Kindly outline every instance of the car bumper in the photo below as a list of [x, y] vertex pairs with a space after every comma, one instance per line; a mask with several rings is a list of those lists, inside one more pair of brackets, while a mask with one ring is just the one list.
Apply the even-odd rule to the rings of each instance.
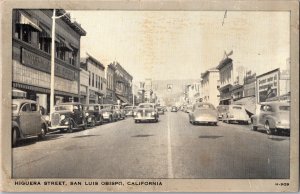
[[157, 118], [155, 116], [151, 116], [147, 117], [136, 116], [135, 118], [134, 116], [134, 120], [153, 120]]
[[287, 124], [278, 124], [277, 123], [276, 128], [281, 130], [290, 131], [290, 126]]
[[60, 126], [56, 126], [52, 127], [54, 126], [49, 126], [48, 129], [53, 130], [60, 129], [64, 129], [69, 127], [69, 125], [58, 125]]
[[250, 119], [242, 118], [228, 118], [227, 120], [231, 121], [242, 122], [249, 122], [250, 124]]
[[196, 120], [193, 121], [200, 123], [207, 123], [214, 122], [218, 122], [218, 119], [214, 118], [216, 119], [213, 118], [203, 117], [198, 118], [200, 117], [194, 119]]

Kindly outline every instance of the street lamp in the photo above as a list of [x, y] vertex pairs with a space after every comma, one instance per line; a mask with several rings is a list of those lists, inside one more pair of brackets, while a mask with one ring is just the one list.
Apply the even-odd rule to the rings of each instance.
[[50, 120], [51, 120], [54, 107], [54, 90], [55, 84], [54, 86], [55, 70], [55, 20], [62, 17], [68, 13], [64, 13], [64, 14], [60, 16], [56, 16], [56, 9], [53, 9], [52, 24], [52, 32], [51, 49], [51, 76], [50, 93]]

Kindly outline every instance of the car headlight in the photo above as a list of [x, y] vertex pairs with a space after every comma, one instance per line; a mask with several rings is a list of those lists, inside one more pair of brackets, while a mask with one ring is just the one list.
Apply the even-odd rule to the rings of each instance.
[[85, 116], [89, 116], [89, 113], [85, 113]]
[[155, 112], [150, 113], [153, 115], [155, 115]]
[[65, 115], [61, 115], [60, 117], [60, 121], [61, 120], [65, 119]]
[[50, 117], [48, 116], [46, 116], [45, 119], [46, 121], [50, 121]]

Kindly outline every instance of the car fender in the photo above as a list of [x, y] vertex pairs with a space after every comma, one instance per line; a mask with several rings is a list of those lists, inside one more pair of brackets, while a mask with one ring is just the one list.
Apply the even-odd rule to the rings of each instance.
[[257, 121], [257, 117], [258, 116], [254, 115], [250, 117], [252, 125], [255, 126], [259, 125], [258, 124]]
[[276, 128], [276, 122], [274, 117], [269, 115], [269, 116], [266, 117], [266, 121], [268, 121], [270, 128]]
[[17, 122], [16, 121], [12, 121], [12, 129], [15, 128], [17, 129], [20, 136], [22, 139], [24, 136], [22, 130], [19, 126]]

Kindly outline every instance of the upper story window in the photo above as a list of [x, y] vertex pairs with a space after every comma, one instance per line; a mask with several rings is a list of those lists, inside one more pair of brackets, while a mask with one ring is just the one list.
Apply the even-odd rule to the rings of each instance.
[[[14, 34], [14, 37], [19, 39], [25, 42], [30, 43], [35, 43], [37, 42], [37, 37], [33, 35], [36, 35], [36, 32], [42, 32], [42, 30], [38, 25], [38, 24], [37, 20], [33, 18], [28, 14], [22, 13], [24, 12], [17, 11], [16, 14], [16, 22]], [[36, 40], [33, 40], [34, 37]]]

